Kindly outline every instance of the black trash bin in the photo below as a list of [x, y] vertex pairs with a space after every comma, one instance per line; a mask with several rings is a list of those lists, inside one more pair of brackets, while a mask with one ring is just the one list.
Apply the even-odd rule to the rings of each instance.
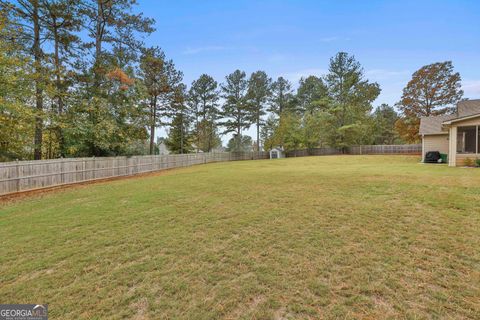
[[424, 162], [427, 163], [440, 163], [441, 161], [441, 155], [439, 151], [430, 151], [426, 153]]

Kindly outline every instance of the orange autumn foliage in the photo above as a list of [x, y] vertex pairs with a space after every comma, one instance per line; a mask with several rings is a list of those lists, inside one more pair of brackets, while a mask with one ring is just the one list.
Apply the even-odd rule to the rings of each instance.
[[121, 90], [127, 90], [129, 86], [133, 85], [134, 84], [134, 80], [129, 77], [124, 71], [119, 68], [114, 68], [114, 69], [106, 74], [107, 78], [120, 82], [121, 86], [120, 87]]

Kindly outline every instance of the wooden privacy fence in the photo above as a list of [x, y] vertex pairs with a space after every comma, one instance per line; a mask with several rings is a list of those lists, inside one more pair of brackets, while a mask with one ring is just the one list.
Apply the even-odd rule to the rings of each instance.
[[342, 154], [359, 155], [366, 154], [364, 155], [373, 154], [421, 154], [422, 150], [422, 144], [408, 144], [406, 145], [369, 145], [353, 146], [342, 149], [333, 148], [329, 147], [319, 148], [306, 149], [291, 151], [286, 152], [286, 157], [318, 156], [319, 155], [335, 155]]
[[[84, 158], [70, 158], [49, 160], [5, 162], [0, 164], [0, 195], [29, 190], [115, 177], [128, 176], [143, 173], [207, 163], [225, 161], [265, 159], [269, 158], [269, 152], [244, 152], [234, 153], [222, 152], [220, 153], [199, 153], [195, 154], [118, 157]], [[365, 146], [355, 146], [343, 149], [327, 148], [317, 148], [305, 150], [300, 150], [287, 152], [287, 157], [319, 155], [352, 154], [420, 154], [422, 149], [421, 145], [369, 145]]]
[[269, 157], [268, 152], [245, 152], [233, 153], [223, 152], [221, 153], [205, 153], [174, 155], [162, 155], [123, 157], [80, 158], [70, 158], [47, 160], [6, 162], [0, 164], [0, 195], [29, 190], [82, 182], [121, 176], [129, 176], [137, 174], [208, 163], [226, 161], [265, 159]]
[[347, 148], [348, 154], [356, 155], [369, 154], [422, 154], [422, 144], [408, 144], [406, 145], [372, 145], [354, 146]]

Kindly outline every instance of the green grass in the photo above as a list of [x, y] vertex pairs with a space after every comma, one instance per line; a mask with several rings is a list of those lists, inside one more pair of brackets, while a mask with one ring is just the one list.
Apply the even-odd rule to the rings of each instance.
[[0, 205], [0, 303], [49, 303], [50, 319], [338, 319], [427, 319], [478, 319], [480, 312], [480, 170], [418, 164], [418, 157], [396, 156], [328, 156], [211, 164], [170, 171], [165, 174], [75, 187]]

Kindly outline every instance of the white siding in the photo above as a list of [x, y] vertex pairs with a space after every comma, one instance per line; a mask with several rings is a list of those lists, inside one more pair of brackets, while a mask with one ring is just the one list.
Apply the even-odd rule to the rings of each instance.
[[424, 151], [423, 158], [427, 152], [432, 151], [438, 151], [442, 153], [448, 154], [449, 152], [448, 133], [444, 135], [430, 135], [424, 136], [423, 141], [423, 153]]

